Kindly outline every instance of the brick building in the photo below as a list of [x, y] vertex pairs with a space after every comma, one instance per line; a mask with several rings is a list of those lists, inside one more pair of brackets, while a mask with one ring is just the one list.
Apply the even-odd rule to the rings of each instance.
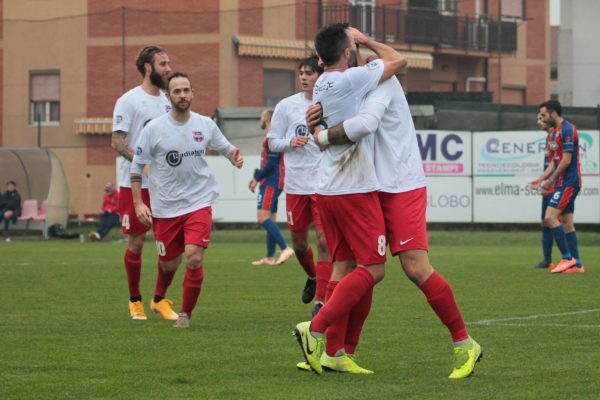
[[406, 91], [443, 92], [492, 91], [494, 100], [512, 104], [537, 104], [549, 95], [549, 29], [547, 0], [501, 0], [503, 18], [499, 18], [500, 0], [228, 0], [178, 1], [106, 0], [16, 1], [0, 0], [1, 35], [0, 48], [0, 145], [10, 147], [37, 146], [38, 118], [43, 146], [50, 147], [61, 159], [69, 181], [72, 214], [92, 213], [99, 208], [103, 182], [115, 179], [115, 154], [110, 147], [111, 115], [115, 100], [125, 91], [141, 82], [133, 61], [138, 50], [146, 44], [157, 44], [167, 48], [174, 69], [189, 72], [195, 87], [195, 111], [211, 115], [217, 107], [239, 107], [272, 105], [297, 89], [294, 74], [298, 60], [309, 53], [315, 31], [326, 22], [347, 21], [379, 40], [384, 40], [405, 54], [409, 61], [408, 68], [400, 77]]

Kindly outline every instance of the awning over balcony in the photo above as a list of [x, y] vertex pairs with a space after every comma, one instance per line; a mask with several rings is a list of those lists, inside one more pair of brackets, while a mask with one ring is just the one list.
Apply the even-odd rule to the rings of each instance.
[[112, 134], [112, 118], [79, 118], [74, 121], [73, 125], [73, 129], [74, 133], [78, 134], [87, 135], [101, 135]]
[[[238, 55], [243, 56], [267, 58], [275, 58], [300, 60], [315, 51], [311, 41], [307, 42], [296, 40], [284, 40], [250, 36], [233, 36], [233, 41], [238, 47]], [[428, 53], [405, 52], [401, 52], [408, 60], [408, 68], [419, 69], [432, 69], [433, 65], [433, 56]], [[365, 52], [361, 50], [362, 54], [367, 56], [373, 52]]]

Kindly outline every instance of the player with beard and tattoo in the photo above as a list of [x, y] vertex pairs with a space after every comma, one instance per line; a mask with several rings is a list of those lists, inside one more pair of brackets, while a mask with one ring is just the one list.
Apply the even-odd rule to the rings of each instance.
[[[142, 259], [141, 255], [148, 226], [141, 223], [136, 217], [131, 190], [130, 168], [134, 153], [133, 149], [139, 140], [143, 128], [151, 120], [172, 110], [171, 104], [163, 92], [166, 86], [166, 76], [171, 73], [170, 60], [165, 50], [156, 46], [147, 46], [141, 50], [136, 59], [136, 67], [143, 78], [142, 83], [124, 94], [118, 99], [114, 108], [112, 146], [122, 157], [118, 174], [118, 182], [120, 193], [119, 209], [123, 233], [128, 235], [128, 243], [124, 258], [129, 290], [129, 310], [132, 320], [146, 320], [140, 289], [140, 282]], [[151, 304], [152, 311], [160, 313], [165, 320], [177, 320], [177, 314], [170, 307], [171, 301], [165, 298], [167, 288], [173, 278], [173, 273], [162, 270], [159, 265], [155, 294]], [[150, 205], [147, 177], [142, 175], [142, 194], [145, 204]]]
[[[229, 142], [211, 119], [191, 111], [193, 94], [191, 82], [185, 73], [177, 72], [169, 77], [167, 94], [173, 106], [172, 111], [153, 120], [143, 130], [130, 170], [134, 204], [137, 218], [148, 227], [152, 222], [161, 268], [174, 274], [181, 263], [183, 252], [186, 256], [181, 309], [174, 327], [179, 328], [189, 328], [192, 313], [199, 297], [204, 277], [203, 256], [209, 244], [212, 225], [212, 205], [218, 197], [218, 186], [206, 160], [206, 150], [210, 149], [226, 157], [238, 170], [243, 164], [243, 158], [240, 151]], [[145, 165], [149, 165], [149, 182], [152, 210], [143, 202], [141, 188], [142, 172]]]

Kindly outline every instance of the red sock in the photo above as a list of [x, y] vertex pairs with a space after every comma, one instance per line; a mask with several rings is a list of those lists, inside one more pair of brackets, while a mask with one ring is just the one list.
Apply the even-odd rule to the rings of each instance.
[[300, 264], [303, 268], [308, 276], [312, 278], [316, 276], [314, 260], [312, 248], [309, 246], [307, 250], [301, 256], [299, 252], [296, 253], [296, 256]]
[[181, 308], [181, 312], [186, 312], [191, 319], [192, 312], [196, 304], [199, 297], [204, 276], [203, 271], [203, 267], [195, 269], [186, 268], [185, 277], [183, 283], [183, 299]]
[[[329, 356], [334, 356], [337, 351], [344, 348], [344, 344], [348, 321], [348, 316], [345, 316], [337, 320], [327, 327], [326, 338], [327, 336], [326, 345], [326, 351]], [[339, 281], [328, 281], [326, 288], [327, 295], [326, 298], [329, 299], [333, 293]]]
[[369, 314], [371, 307], [373, 295], [373, 288], [370, 289], [361, 299], [352, 310], [349, 316], [347, 329], [345, 337], [345, 349], [347, 354], [355, 354], [355, 353], [364, 324]]
[[457, 305], [451, 288], [441, 275], [434, 271], [430, 277], [420, 286], [430, 305], [442, 322], [446, 325], [452, 336], [453, 341], [456, 342], [467, 339], [468, 335], [463, 319]]
[[368, 290], [374, 286], [374, 281], [370, 272], [363, 267], [357, 267], [349, 274], [340, 280], [332, 296], [319, 312], [313, 319], [311, 323], [311, 331], [323, 333], [330, 325], [338, 319], [349, 315], [351, 310], [355, 306]]
[[331, 276], [332, 270], [332, 263], [330, 262], [319, 261], [316, 265], [316, 292], [315, 301], [319, 301], [324, 302], [329, 296], [327, 295], [328, 291], [328, 283]]
[[328, 281], [326, 285], [326, 292], [325, 301], [328, 301], [331, 297], [339, 281]]
[[141, 297], [140, 290], [141, 260], [141, 254], [136, 254], [127, 249], [125, 253], [124, 260], [128, 283], [130, 297]]
[[158, 269], [158, 273], [155, 291], [155, 295], [162, 298], [166, 297], [166, 292], [171, 284], [175, 274], [175, 271], [164, 271], [161, 267], [159, 261]]

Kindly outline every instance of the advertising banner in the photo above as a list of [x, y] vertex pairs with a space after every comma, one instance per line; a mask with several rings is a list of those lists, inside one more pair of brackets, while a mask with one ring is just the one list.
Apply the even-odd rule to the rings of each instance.
[[[544, 160], [546, 153], [545, 143], [546, 133], [541, 131], [511, 131], [489, 132], [473, 132], [473, 176], [525, 176], [536, 177], [542, 173]], [[593, 176], [600, 175], [599, 131], [579, 131], [580, 161], [582, 175]]]
[[427, 222], [472, 222], [472, 179], [469, 177], [428, 177], [428, 194]]
[[417, 139], [425, 173], [429, 176], [471, 176], [471, 132], [455, 131], [417, 130]]

